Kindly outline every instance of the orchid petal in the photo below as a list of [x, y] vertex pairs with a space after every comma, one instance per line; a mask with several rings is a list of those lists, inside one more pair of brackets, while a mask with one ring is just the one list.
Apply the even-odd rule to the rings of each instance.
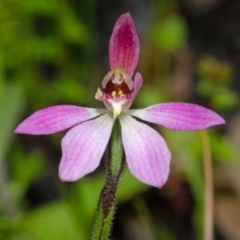
[[110, 65], [111, 70], [117, 68], [121, 68], [124, 70], [132, 77], [133, 74], [138, 62], [139, 55], [140, 49], [140, 45], [139, 41], [134, 24], [130, 14], [127, 13], [120, 16], [117, 21], [114, 27], [110, 41], [109, 49]]
[[143, 79], [142, 81], [142, 77], [140, 73], [136, 73], [135, 77], [134, 78], [134, 90], [131, 94], [131, 97], [129, 101], [125, 104], [124, 103], [123, 110], [125, 111], [130, 108], [130, 107], [132, 104], [132, 103], [140, 89], [142, 85]]
[[141, 87], [143, 82], [142, 75], [140, 73], [136, 73], [135, 77], [134, 78], [134, 90], [132, 94], [132, 98], [135, 98]]
[[122, 132], [122, 139], [126, 157], [126, 160], [130, 171], [136, 178], [145, 183], [157, 187], [162, 187], [168, 178], [169, 170], [170, 159], [171, 155], [167, 146], [164, 140], [159, 133], [145, 124], [139, 122], [134, 119], [128, 115], [121, 115], [119, 119], [121, 124]]
[[198, 130], [207, 128], [216, 125], [224, 124], [225, 123], [224, 119], [217, 114], [211, 110], [198, 105], [178, 102], [176, 103], [171, 103], [157, 104], [144, 109], [134, 110], [129, 110], [127, 113], [146, 121], [157, 124], [162, 125], [170, 129], [177, 130]]
[[80, 123], [95, 117], [106, 112], [106, 110], [97, 109], [91, 108], [87, 108], [69, 105], [56, 105], [37, 111], [18, 125], [14, 132], [19, 133], [37, 135], [42, 135], [55, 133], [69, 128]]
[[109, 114], [105, 114], [98, 118], [85, 122], [75, 127], [68, 131], [68, 132], [62, 140], [62, 157], [59, 168], [59, 176], [62, 181], [75, 181], [79, 179], [85, 175], [95, 170], [98, 166], [105, 150], [111, 134], [112, 129], [114, 122], [113, 118]]

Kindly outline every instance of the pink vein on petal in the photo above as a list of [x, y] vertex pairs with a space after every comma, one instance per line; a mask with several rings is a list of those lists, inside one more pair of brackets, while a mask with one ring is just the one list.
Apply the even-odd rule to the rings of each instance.
[[177, 130], [198, 130], [207, 128], [216, 125], [224, 124], [225, 123], [224, 119], [217, 114], [211, 110], [198, 105], [176, 102], [177, 103], [172, 103], [156, 104], [144, 109], [134, 110], [128, 110], [127, 112], [132, 115], [146, 121], [164, 126], [170, 129]]
[[121, 115], [120, 120], [122, 131], [122, 139], [126, 156], [126, 160], [130, 171], [136, 178], [145, 183], [157, 187], [162, 187], [165, 183], [168, 177], [169, 171], [169, 167], [171, 154], [164, 140], [159, 133], [145, 124], [139, 122], [134, 119], [130, 116], [126, 115]]
[[85, 175], [95, 170], [98, 166], [105, 150], [111, 134], [112, 129], [114, 122], [113, 118], [109, 114], [105, 114], [98, 118], [85, 122], [79, 125], [74, 127], [70, 130], [68, 132], [62, 140], [62, 156], [59, 168], [59, 176], [62, 181], [75, 181], [79, 179]]
[[132, 76], [137, 65], [139, 56], [140, 49], [140, 45], [139, 41], [134, 24], [130, 14], [127, 13], [120, 16], [117, 21], [114, 27], [110, 41], [109, 48], [110, 66], [111, 70], [117, 68], [121, 68], [127, 72], [131, 76]]
[[18, 125], [14, 132], [19, 133], [37, 135], [51, 134], [60, 131], [67, 129], [80, 123], [95, 117], [107, 111], [105, 110], [91, 108], [87, 108], [69, 105], [56, 105], [37, 111]]

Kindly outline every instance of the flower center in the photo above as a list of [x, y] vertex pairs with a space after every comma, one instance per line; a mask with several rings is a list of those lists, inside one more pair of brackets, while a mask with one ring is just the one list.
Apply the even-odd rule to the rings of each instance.
[[112, 99], [119, 100], [128, 98], [129, 94], [133, 92], [133, 85], [132, 80], [129, 75], [122, 70], [120, 69], [115, 69], [107, 74], [104, 78], [103, 81], [103, 92], [106, 98], [108, 99]]
[[127, 101], [131, 99], [131, 94], [134, 90], [133, 81], [129, 75], [123, 70], [119, 68], [117, 68], [105, 74], [107, 75], [102, 79], [102, 91], [99, 87], [95, 95], [95, 98], [100, 101], [103, 101], [108, 110], [112, 111], [113, 113], [113, 118], [116, 119], [121, 113], [124, 105]]
[[115, 99], [122, 99], [124, 98], [132, 92], [134, 90], [130, 90], [126, 83], [123, 80], [123, 82], [119, 84], [115, 83], [112, 80], [108, 82], [106, 86], [103, 90], [103, 91], [106, 95], [107, 99], [109, 95], [109, 97]]

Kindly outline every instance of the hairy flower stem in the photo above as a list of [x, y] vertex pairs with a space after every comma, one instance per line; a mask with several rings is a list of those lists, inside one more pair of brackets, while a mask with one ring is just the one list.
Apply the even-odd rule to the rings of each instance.
[[213, 232], [213, 186], [212, 163], [210, 146], [208, 134], [206, 130], [201, 130], [200, 133], [202, 143], [203, 153], [204, 181], [205, 179], [204, 188], [204, 235], [203, 239], [206, 240], [212, 240], [214, 235]]
[[92, 236], [91, 240], [104, 240], [108, 239], [112, 225], [114, 215], [117, 201], [116, 200], [116, 193], [119, 181], [123, 172], [125, 164], [125, 159], [121, 137], [121, 129], [118, 119], [113, 127], [113, 131], [109, 142], [106, 154], [106, 180], [103, 188], [100, 195], [98, 206], [93, 227]]

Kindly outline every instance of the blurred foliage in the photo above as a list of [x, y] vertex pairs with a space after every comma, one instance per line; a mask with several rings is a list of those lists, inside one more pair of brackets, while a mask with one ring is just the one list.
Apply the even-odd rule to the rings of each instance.
[[187, 38], [187, 28], [186, 23], [183, 17], [179, 15], [175, 14], [174, 15], [170, 15], [167, 19], [161, 19], [160, 23], [156, 23], [156, 25], [153, 29], [153, 42], [156, 46], [161, 48], [170, 53], [175, 51], [185, 45]]
[[[0, 43], [0, 50], [2, 62], [3, 76], [6, 80], [21, 83], [27, 98], [29, 107], [36, 109], [54, 102], [60, 102], [64, 99], [69, 102], [82, 102], [87, 98], [88, 86], [87, 80], [94, 74], [93, 67], [93, 46], [89, 31], [92, 27], [93, 23], [86, 18], [81, 19], [69, 1], [65, 0], [60, 2], [56, 0], [48, 1], [22, 1], [6, 0], [1, 2], [0, 6], [1, 20], [0, 34], [2, 37]], [[84, 5], [84, 9], [91, 15], [91, 1], [87, 4], [82, 1], [78, 5]], [[37, 89], [41, 94], [35, 94]], [[64, 91], [61, 87], [64, 86]]]
[[197, 92], [203, 97], [208, 99], [211, 107], [218, 110], [228, 110], [232, 109], [238, 105], [239, 98], [236, 92], [229, 87], [233, 76], [233, 68], [231, 64], [225, 61], [220, 61], [210, 56], [202, 56], [199, 60], [197, 64], [197, 73], [199, 74], [200, 78], [198, 82], [197, 88]]
[[[97, 45], [95, 5], [94, 1], [40, 0], [1, 0], [0, 5], [0, 148], [0, 239], [12, 240], [79, 239], [83, 240], [88, 238], [100, 191], [103, 185], [104, 175], [102, 170], [71, 185], [60, 182], [56, 176], [56, 164], [59, 160], [61, 133], [43, 138], [37, 137], [32, 144], [32, 139], [25, 136], [14, 136], [13, 129], [23, 118], [38, 109], [54, 104], [63, 103], [90, 106], [94, 103], [94, 92], [101, 79], [98, 74], [100, 64], [96, 60]], [[139, 71], [143, 74], [145, 82], [134, 103], [138, 108], [171, 100], [172, 94], [171, 76], [174, 54], [187, 46], [188, 30], [186, 19], [179, 12], [176, 1], [153, 1], [151, 12], [153, 17], [141, 40], [141, 53]], [[166, 140], [172, 153], [172, 164], [181, 174], [181, 180], [189, 185], [194, 199], [193, 224], [198, 240], [202, 237], [203, 201], [202, 152], [198, 132], [176, 132], [159, 128]], [[196, 89], [197, 96], [205, 100], [207, 106], [219, 112], [228, 112], [238, 106], [239, 96], [231, 87], [234, 69], [230, 62], [222, 61], [208, 55], [204, 55], [196, 60], [196, 68], [194, 73], [198, 78]], [[153, 238], [162, 239], [177, 239], [167, 223], [153, 218], [150, 207], [142, 195], [149, 191], [149, 187], [139, 182], [126, 170], [118, 191], [118, 200], [120, 204], [131, 203], [144, 229], [148, 230]], [[51, 175], [60, 194], [60, 198], [31, 206], [27, 194], [33, 183], [47, 175]], [[237, 152], [226, 137], [217, 131], [210, 131], [212, 154], [215, 164], [222, 162], [226, 164], [237, 159]], [[162, 198], [171, 200], [167, 192], [156, 190]]]

